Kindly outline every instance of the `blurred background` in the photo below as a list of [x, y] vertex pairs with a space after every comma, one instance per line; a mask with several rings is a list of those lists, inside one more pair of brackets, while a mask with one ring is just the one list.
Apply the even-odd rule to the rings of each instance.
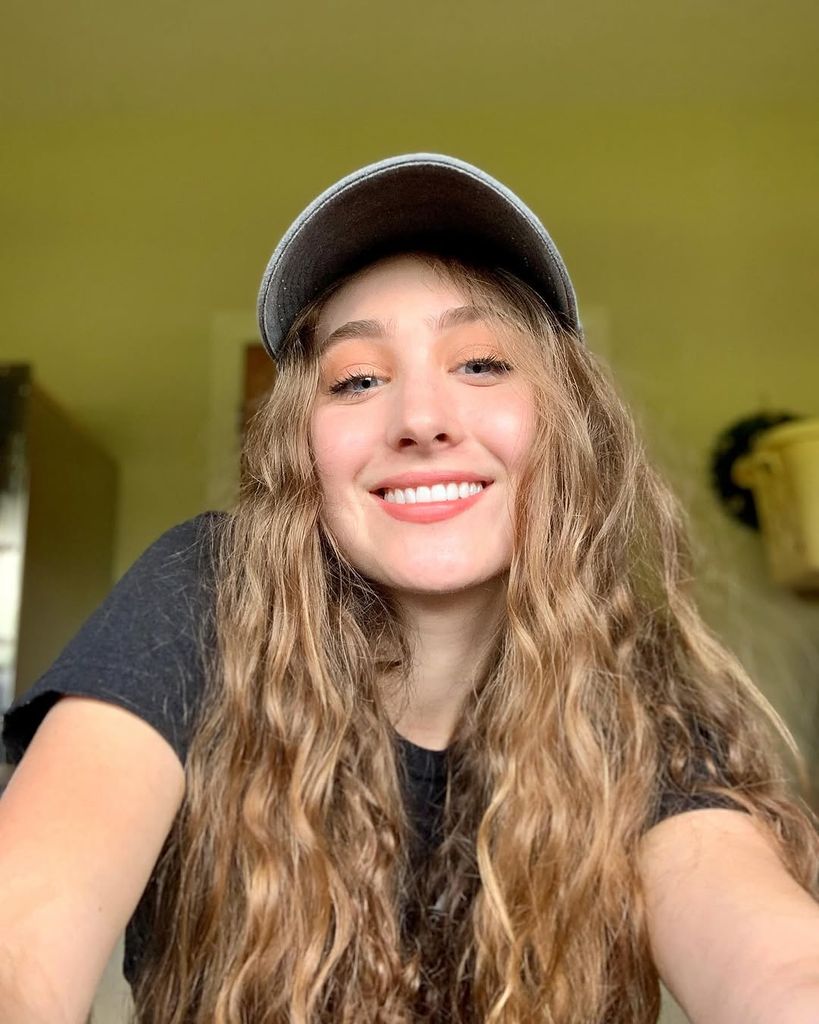
[[[476, 163], [508, 185], [540, 216], [570, 267], [590, 345], [605, 359], [634, 410], [654, 459], [686, 502], [698, 555], [697, 587], [705, 617], [738, 654], [794, 733], [815, 781], [819, 767], [819, 602], [772, 580], [759, 534], [727, 513], [708, 471], [718, 435], [743, 418], [767, 412], [819, 416], [819, 342], [815, 312], [819, 271], [819, 7], [808, 0], [654, 3], [647, 0], [549, 2], [281, 3], [154, 0], [127, 6], [95, 1], [9, 0], [5, 8], [0, 83], [3, 150], [0, 361], [4, 383], [3, 632], [6, 699], [28, 686], [137, 556], [168, 527], [207, 508], [227, 507], [235, 488], [240, 427], [258, 386], [255, 293], [270, 253], [299, 211], [334, 180], [365, 163], [402, 152], [438, 151]], [[97, 999], [95, 1024], [120, 1022], [127, 1002], [117, 949]], [[685, 1020], [669, 997], [663, 1021]]]

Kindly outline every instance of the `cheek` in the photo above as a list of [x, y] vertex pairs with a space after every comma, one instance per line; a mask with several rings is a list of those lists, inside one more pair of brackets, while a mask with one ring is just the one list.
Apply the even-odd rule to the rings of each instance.
[[332, 415], [333, 410], [323, 410], [313, 416], [310, 433], [318, 477], [325, 495], [329, 498], [344, 486], [355, 480], [361, 461], [365, 456], [364, 440], [360, 433], [351, 429], [350, 418], [343, 419]]
[[487, 437], [487, 444], [491, 444], [507, 466], [511, 468], [519, 464], [529, 450], [535, 434], [535, 414], [531, 402], [510, 397], [510, 400], [498, 405], [486, 421]]
[[335, 470], [337, 473], [337, 461], [336, 446], [331, 432], [327, 429], [325, 420], [319, 416], [313, 419], [310, 432], [311, 445], [314, 455], [317, 475], [322, 489], [326, 494], [332, 484], [332, 477]]

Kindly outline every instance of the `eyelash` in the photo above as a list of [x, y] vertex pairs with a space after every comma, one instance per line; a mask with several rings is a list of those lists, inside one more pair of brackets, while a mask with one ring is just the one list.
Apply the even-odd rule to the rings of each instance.
[[[375, 388], [369, 388], [364, 391], [349, 391], [349, 384], [362, 379], [376, 378], [376, 374], [352, 372], [329, 387], [330, 394], [339, 394], [343, 397], [347, 397], [366, 393]], [[491, 357], [471, 358], [458, 365], [462, 366], [471, 363], [477, 363], [489, 367], [491, 372], [501, 374], [510, 372], [512, 368], [507, 362]]]

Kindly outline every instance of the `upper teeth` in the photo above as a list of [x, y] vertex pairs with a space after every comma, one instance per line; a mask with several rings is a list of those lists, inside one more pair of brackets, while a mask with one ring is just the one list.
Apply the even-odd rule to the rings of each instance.
[[483, 489], [483, 483], [452, 482], [414, 488], [392, 489], [387, 489], [384, 496], [386, 501], [404, 504], [443, 501], [450, 501], [468, 497]]

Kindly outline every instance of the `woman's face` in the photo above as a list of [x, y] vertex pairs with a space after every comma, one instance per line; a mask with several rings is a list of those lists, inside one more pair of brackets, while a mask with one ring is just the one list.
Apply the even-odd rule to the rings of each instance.
[[[456, 592], [491, 580], [509, 567], [513, 543], [511, 511], [517, 471], [533, 437], [534, 421], [531, 391], [516, 371], [493, 370], [484, 360], [509, 358], [487, 324], [451, 313], [440, 329], [434, 321], [447, 311], [465, 305], [462, 294], [439, 281], [432, 270], [413, 257], [394, 256], [374, 264], [335, 293], [322, 311], [317, 336], [320, 347], [345, 324], [347, 336], [333, 338], [322, 352], [319, 390], [312, 415], [311, 440], [325, 502], [323, 521], [350, 562], [364, 575], [392, 589], [416, 593]], [[445, 484], [458, 484], [458, 499], [443, 502], [441, 489], [411, 492], [402, 504], [386, 501], [383, 488], [393, 477], [401, 492], [415, 483], [432, 487], [431, 475]], [[487, 481], [483, 490], [464, 499], [464, 482]], [[363, 374], [362, 379], [344, 382], [351, 374]], [[376, 321], [384, 325], [384, 338]]]

